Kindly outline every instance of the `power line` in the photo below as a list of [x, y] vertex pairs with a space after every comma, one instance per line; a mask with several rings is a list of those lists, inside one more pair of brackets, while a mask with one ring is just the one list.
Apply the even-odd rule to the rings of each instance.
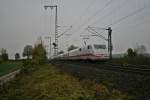
[[59, 35], [58, 34], [58, 38], [62, 36], [69, 31], [72, 27], [71, 25], [69, 28], [64, 31], [64, 32]]
[[125, 2], [126, 4], [128, 0], [126, 0], [123, 2], [114, 9], [109, 13], [108, 13], [97, 20], [91, 24], [90, 25], [90, 26], [96, 24], [101, 22], [99, 21], [101, 21], [106, 18], [113, 14], [114, 14], [114, 12], [121, 9], [121, 6], [122, 8], [125, 4]]
[[81, 29], [82, 25], [83, 26], [92, 20], [92, 18], [96, 16], [101, 12], [112, 3], [113, 0], [109, 0], [104, 6], [102, 9], [100, 9], [91, 16], [85, 21], [83, 21], [85, 22], [81, 24], [74, 32], [74, 33]]
[[96, 1], [97, 0], [92, 1], [94, 0], [91, 0], [91, 1], [87, 7], [82, 14], [81, 16], [80, 14], [80, 16], [76, 21], [76, 22], [72, 24], [72, 26], [76, 26], [74, 25], [78, 23], [78, 19], [79, 21], [83, 18], [82, 15], [83, 16], [87, 13], [85, 12], [89, 12], [88, 11], [93, 5]]
[[150, 4], [149, 4], [145, 6], [141, 8], [140, 8], [137, 10], [119, 19], [112, 23], [106, 26], [109, 26], [117, 24], [127, 19], [128, 18], [133, 16], [141, 12], [145, 9], [149, 7], [150, 7]]
[[[134, 29], [134, 28], [139, 26], [150, 22], [150, 18], [149, 20], [150, 16], [146, 16], [148, 17], [140, 17], [140, 21], [139, 18], [137, 22], [136, 20], [135, 23], [131, 25], [129, 25], [126, 27], [124, 27], [129, 29], [130, 28]], [[121, 27], [119, 26], [114, 28], [118, 29], [118, 27]], [[148, 14], [150, 14], [149, 12]], [[146, 18], [148, 19], [145, 19]], [[142, 20], [141, 21], [141, 19], [142, 19]]]
[[107, 7], [111, 4], [113, 0], [111, 0], [107, 2], [102, 9], [100, 9], [96, 12], [83, 23], [83, 25], [90, 21], [92, 18], [96, 16]]
[[[99, 33], [93, 29], [89, 27], [87, 29], [90, 33], [95, 34], [102, 39], [103, 39], [107, 41], [109, 40], [107, 39], [103, 36], [100, 34], [104, 33], [105, 30], [102, 31], [104, 32]], [[90, 29], [89, 30], [89, 28], [90, 28]]]

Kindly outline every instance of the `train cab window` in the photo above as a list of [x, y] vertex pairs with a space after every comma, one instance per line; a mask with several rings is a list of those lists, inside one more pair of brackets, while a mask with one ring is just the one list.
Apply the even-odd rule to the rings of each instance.
[[83, 49], [79, 48], [79, 52], [80, 51]]
[[95, 43], [94, 48], [97, 49], [106, 49], [106, 45], [96, 45]]
[[89, 45], [88, 44], [87, 49], [92, 49], [92, 47], [93, 46]]

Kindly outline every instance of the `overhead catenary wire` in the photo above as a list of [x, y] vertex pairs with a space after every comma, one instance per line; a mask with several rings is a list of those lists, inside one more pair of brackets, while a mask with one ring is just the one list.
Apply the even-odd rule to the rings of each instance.
[[[144, 25], [150, 22], [150, 16], [145, 17], [147, 18], [146, 20], [144, 16], [144, 18], [142, 17], [139, 18], [138, 21], [134, 21], [136, 22], [130, 25], [125, 26], [124, 29], [135, 29], [135, 27], [140, 27], [138, 26]], [[117, 29], [115, 30], [120, 29], [119, 27], [121, 26], [118, 26], [114, 28]], [[150, 13], [150, 12], [148, 13], [149, 15]]]
[[108, 18], [106, 17], [111, 17], [109, 16], [115, 13], [113, 12], [117, 12], [115, 11], [122, 9], [120, 8], [124, 7], [125, 4], [128, 3], [128, 0], [126, 0], [123, 2], [114, 9], [111, 10], [110, 13], [108, 13], [105, 15], [99, 18], [95, 21], [89, 25], [88, 26], [96, 25], [96, 24], [101, 22], [99, 21], [103, 21], [101, 20]]
[[92, 20], [92, 18], [96, 16], [101, 12], [112, 3], [113, 0], [111, 0], [107, 2], [102, 9], [100, 9], [96, 12], [84, 22], [81, 26], [83, 26], [88, 22], [91, 20]]
[[100, 34], [104, 33], [105, 30], [102, 31], [104, 32], [99, 33], [93, 29], [91, 28], [89, 29], [88, 27], [87, 30], [91, 33], [96, 35], [102, 39], [105, 39], [103, 40], [107, 41], [109, 40]]
[[130, 17], [131, 17], [141, 12], [145, 9], [149, 7], [150, 7], [150, 4], [146, 5], [144, 7], [140, 8], [129, 14], [117, 20], [112, 23], [107, 25], [107, 27], [118, 24], [123, 21]]
[[[125, 20], [129, 19], [128, 18], [138, 14], [144, 10], [144, 9], [149, 8], [147, 6], [149, 5], [146, 5], [146, 6], [139, 9], [135, 11], [134, 11], [131, 13], [120, 18], [116, 20], [113, 21], [115, 22], [109, 23], [108, 22], [108, 26], [107, 24], [106, 27], [113, 26], [118, 24]], [[74, 32], [76, 32], [80, 30], [81, 27], [82, 28], [84, 25], [80, 27], [79, 26], [79, 29], [76, 31]], [[79, 18], [80, 19], [84, 17], [84, 16], [81, 15]], [[89, 21], [88, 19], [88, 22], [84, 23], [87, 25], [87, 24]], [[111, 12], [112, 15], [114, 12]], [[102, 18], [100, 19], [98, 20], [102, 20]], [[118, 10], [120, 10], [119, 8]], [[106, 17], [102, 17], [104, 18]], [[91, 20], [93, 20], [92, 18]], [[85, 11], [86, 11], [86, 10], [85, 9]], [[109, 17], [109, 14], [108, 15]], [[94, 24], [95, 24], [95, 23], [94, 22]]]
[[[119, 19], [110, 24], [109, 24], [105, 27], [109, 27], [117, 24], [127, 19], [128, 18], [140, 13], [141, 12], [145, 9], [149, 7], [150, 7], [150, 4], [146, 4], [148, 5], [144, 5], [144, 7], [142, 7], [127, 15], [122, 17], [122, 18]], [[95, 24], [99, 21], [94, 22], [96, 23], [90, 24], [93, 25]], [[98, 19], [101, 20], [103, 19]], [[113, 13], [112, 11], [111, 13]], [[105, 18], [105, 17], [104, 16], [104, 18]]]
[[96, 16], [106, 8], [113, 2], [113, 0], [109, 0], [102, 8], [97, 11], [91, 16], [82, 23], [73, 33], [77, 32], [78, 31], [89, 22], [93, 19], [92, 18]]
[[75, 26], [81, 19], [82, 21], [83, 16], [88, 12], [91, 7], [95, 4], [96, 0], [91, 0], [91, 1], [84, 11], [83, 12], [78, 18], [75, 22], [75, 23], [72, 24], [72, 26]]
[[75, 25], [79, 23], [80, 23], [84, 15], [88, 12], [91, 7], [95, 4], [96, 0], [91, 0], [91, 1], [88, 5], [83, 12], [78, 18], [72, 25], [72, 27], [69, 31], [73, 30], [73, 27], [77, 26]]
[[[108, 38], [107, 40], [104, 36], [104, 38], [102, 37], [98, 34], [97, 34], [94, 32], [90, 30], [87, 31], [91, 33], [94, 34], [90, 36], [95, 36], [100, 38], [106, 41], [108, 41]], [[102, 33], [101, 32], [101, 34], [102, 34]]]
[[69, 28], [59, 35], [58, 34], [58, 38], [62, 36], [69, 31], [72, 27], [71, 25]]

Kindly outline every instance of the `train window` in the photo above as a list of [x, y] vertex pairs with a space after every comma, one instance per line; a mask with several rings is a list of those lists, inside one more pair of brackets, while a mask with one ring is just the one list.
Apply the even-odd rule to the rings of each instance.
[[79, 52], [80, 51], [83, 49], [79, 48]]
[[92, 46], [88, 45], [87, 48], [88, 49], [92, 49]]
[[97, 49], [106, 49], [106, 45], [96, 45], [95, 43], [94, 48]]

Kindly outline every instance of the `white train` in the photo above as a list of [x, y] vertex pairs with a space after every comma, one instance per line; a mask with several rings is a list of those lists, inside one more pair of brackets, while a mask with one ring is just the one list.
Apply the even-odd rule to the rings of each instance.
[[66, 53], [61, 54], [55, 57], [54, 58], [54, 59], [67, 60], [107, 60], [109, 59], [109, 55], [108, 50], [106, 47], [106, 45], [96, 44], [92, 44], [94, 45], [88, 45], [81, 48], [78, 48], [70, 51]]

